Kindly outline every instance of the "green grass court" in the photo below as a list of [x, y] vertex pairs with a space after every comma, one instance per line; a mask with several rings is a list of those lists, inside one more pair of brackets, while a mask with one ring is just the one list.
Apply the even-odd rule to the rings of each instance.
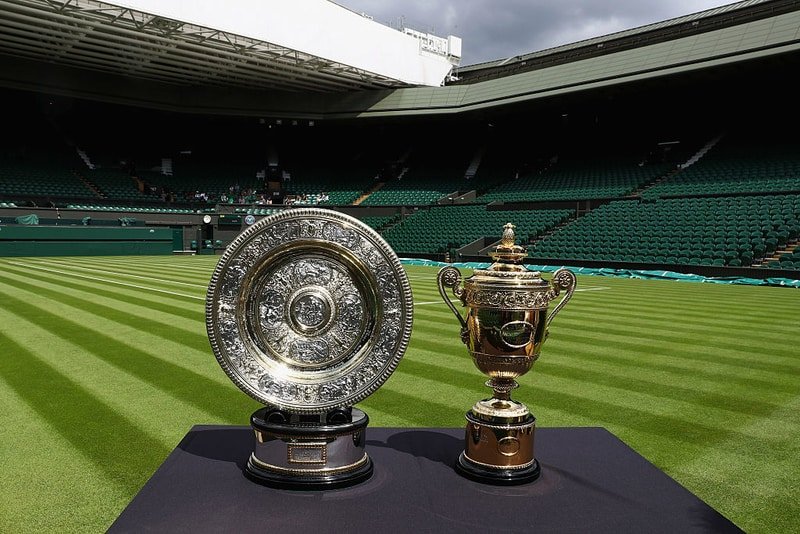
[[[234, 386], [219, 367], [210, 350], [204, 328], [204, 294], [217, 257], [8, 258], [0, 260], [0, 485], [0, 532], [70, 531], [97, 532], [107, 528], [193, 424], [246, 424], [257, 404]], [[515, 396], [528, 404], [542, 426], [603, 426], [748, 532], [795, 532], [800, 517], [800, 294], [797, 289], [579, 277], [579, 291], [553, 322], [550, 337], [534, 370], [522, 378]], [[489, 392], [459, 339], [457, 322], [437, 295], [434, 267], [408, 267], [416, 305], [411, 347], [392, 378], [362, 405], [374, 426], [463, 426], [463, 412]]]

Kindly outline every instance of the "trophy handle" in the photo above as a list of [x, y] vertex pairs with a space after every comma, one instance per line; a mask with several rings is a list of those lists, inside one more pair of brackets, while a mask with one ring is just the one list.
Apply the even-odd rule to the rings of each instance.
[[461, 281], [461, 274], [459, 270], [454, 267], [444, 267], [439, 272], [437, 278], [437, 283], [439, 292], [444, 301], [458, 319], [462, 326], [462, 333], [467, 327], [467, 323], [447, 295], [445, 289], [447, 287], [451, 288], [454, 295], [460, 300], [463, 293], [463, 289], [460, 285]]
[[551, 322], [556, 315], [571, 298], [575, 290], [577, 283], [577, 279], [573, 272], [567, 269], [561, 268], [555, 272], [551, 282], [552, 289], [551, 294], [553, 299], [560, 294], [562, 290], [566, 290], [566, 292], [547, 320], [546, 328], [549, 328]]

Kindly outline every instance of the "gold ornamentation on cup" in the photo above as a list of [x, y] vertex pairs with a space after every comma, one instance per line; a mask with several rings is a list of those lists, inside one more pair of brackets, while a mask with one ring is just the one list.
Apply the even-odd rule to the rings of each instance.
[[[485, 384], [493, 390], [493, 397], [478, 401], [466, 415], [467, 423], [464, 449], [455, 465], [461, 474], [483, 482], [499, 484], [517, 484], [535, 480], [540, 475], [540, 467], [534, 456], [534, 433], [536, 420], [525, 405], [511, 398], [511, 391], [518, 387], [516, 378], [528, 372], [539, 356], [553, 319], [571, 297], [576, 287], [576, 276], [567, 269], [558, 269], [549, 283], [538, 272], [528, 270], [521, 262], [528, 255], [524, 248], [515, 244], [514, 225], [508, 222], [504, 228], [501, 242], [490, 255], [495, 262], [486, 270], [476, 269], [473, 275], [463, 281], [459, 270], [450, 266], [440, 269], [437, 279], [440, 294], [461, 323], [461, 336], [477, 368], [490, 378]], [[447, 287], [467, 310], [466, 319], [462, 316], [447, 294]], [[562, 298], [548, 315], [549, 304], [563, 294]]]

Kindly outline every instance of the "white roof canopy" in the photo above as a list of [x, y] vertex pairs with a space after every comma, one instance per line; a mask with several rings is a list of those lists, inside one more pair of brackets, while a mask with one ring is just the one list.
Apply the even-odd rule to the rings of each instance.
[[0, 53], [42, 61], [179, 85], [231, 86], [279, 90], [328, 92], [418, 85], [439, 86], [452, 69], [453, 59], [424, 50], [419, 39], [382, 25], [327, 0], [280, 1], [276, 0], [129, 0], [109, 2], [90, 0], [0, 0]]

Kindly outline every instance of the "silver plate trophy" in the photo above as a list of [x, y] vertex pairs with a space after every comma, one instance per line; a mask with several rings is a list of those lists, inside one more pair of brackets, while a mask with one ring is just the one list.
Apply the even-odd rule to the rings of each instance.
[[256, 442], [244, 472], [252, 480], [272, 486], [302, 489], [338, 487], [357, 483], [371, 477], [373, 465], [365, 450], [366, 413], [352, 406], [378, 389], [395, 369], [407, 348], [412, 326], [413, 303], [409, 281], [395, 253], [375, 231], [355, 218], [330, 210], [305, 208], [287, 210], [260, 220], [241, 233], [224, 252], [213, 273], [206, 299], [206, 326], [212, 349], [223, 370], [241, 390], [265, 405], [250, 416]]

